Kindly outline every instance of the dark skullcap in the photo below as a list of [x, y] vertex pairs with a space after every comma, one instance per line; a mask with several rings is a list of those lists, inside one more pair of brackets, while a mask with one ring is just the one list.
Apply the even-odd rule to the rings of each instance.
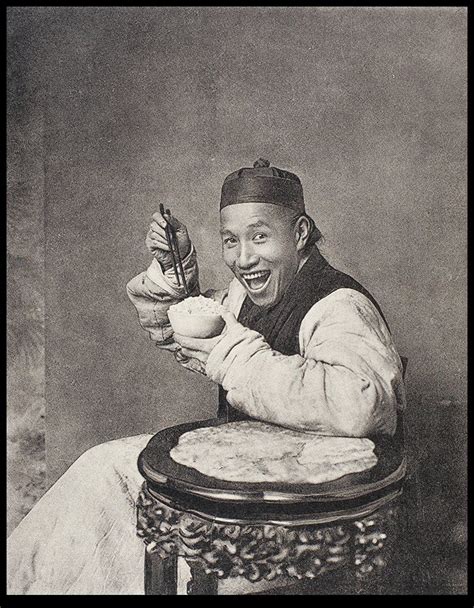
[[232, 173], [226, 177], [222, 188], [220, 206], [221, 210], [228, 205], [246, 203], [268, 203], [288, 207], [304, 214], [305, 210], [302, 185], [299, 178], [293, 173], [271, 166], [268, 160], [260, 158], [254, 163], [253, 168], [242, 168]]

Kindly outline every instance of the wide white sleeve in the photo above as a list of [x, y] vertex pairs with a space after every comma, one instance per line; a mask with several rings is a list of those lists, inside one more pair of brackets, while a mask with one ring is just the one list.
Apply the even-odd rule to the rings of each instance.
[[351, 289], [340, 289], [315, 304], [303, 319], [299, 334], [300, 354], [287, 356], [273, 350], [260, 334], [239, 324], [226, 332], [210, 354], [206, 368], [206, 375], [226, 389], [229, 403], [252, 417], [291, 428], [307, 430], [326, 435], [363, 437], [379, 432], [393, 434], [396, 428], [397, 408], [404, 408], [405, 398], [402, 376], [402, 365], [389, 332], [375, 307], [365, 296]]
[[[148, 269], [131, 279], [126, 286], [127, 294], [136, 309], [141, 327], [148, 332], [151, 340], [161, 349], [175, 353], [176, 360], [182, 367], [201, 374], [205, 373], [201, 361], [189, 358], [181, 358], [176, 355], [178, 347], [173, 338], [173, 332], [167, 313], [169, 307], [185, 298], [184, 287], [178, 285], [173, 268], [164, 272], [157, 260], [153, 259]], [[230, 311], [237, 315], [242, 302], [245, 296], [245, 291], [237, 280], [233, 280], [228, 288], [222, 289], [208, 289], [203, 295], [225, 305]], [[196, 251], [193, 245], [190, 252], [183, 261], [183, 268], [188, 286], [193, 296], [199, 295], [200, 291], [199, 280], [199, 274]]]
[[[184, 287], [178, 285], [173, 269], [164, 272], [157, 261], [153, 259], [148, 269], [131, 279], [126, 286], [127, 294], [137, 311], [139, 322], [143, 329], [149, 332], [150, 338], [161, 347], [166, 346], [172, 339], [172, 332], [167, 313], [169, 307], [185, 298]], [[199, 277], [196, 252], [193, 245], [191, 251], [182, 262], [187, 284], [192, 295], [199, 295]]]

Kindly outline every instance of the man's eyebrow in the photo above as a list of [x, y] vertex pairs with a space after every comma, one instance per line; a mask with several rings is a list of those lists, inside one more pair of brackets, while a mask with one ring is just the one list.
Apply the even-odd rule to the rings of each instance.
[[259, 220], [249, 225], [248, 224], [247, 229], [249, 229], [262, 227], [266, 227], [269, 228], [268, 224], [261, 220]]
[[[247, 230], [263, 227], [269, 228], [269, 225], [265, 223], [265, 222], [261, 220], [258, 220], [248, 225], [244, 228]], [[233, 234], [232, 230], [231, 230], [227, 228], [222, 228], [220, 229], [220, 233], [221, 235], [228, 234]]]

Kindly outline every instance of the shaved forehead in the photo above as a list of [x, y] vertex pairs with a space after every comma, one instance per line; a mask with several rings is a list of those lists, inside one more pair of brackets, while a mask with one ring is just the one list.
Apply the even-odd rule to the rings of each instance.
[[266, 225], [286, 223], [290, 221], [294, 214], [294, 210], [284, 207], [272, 204], [264, 203], [244, 203], [238, 204], [230, 205], [222, 209], [220, 213], [221, 232], [238, 228]]

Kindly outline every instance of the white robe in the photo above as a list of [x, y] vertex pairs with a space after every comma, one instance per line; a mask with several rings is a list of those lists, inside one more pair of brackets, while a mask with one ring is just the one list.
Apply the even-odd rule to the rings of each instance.
[[[210, 354], [204, 373], [228, 391], [227, 399], [235, 407], [253, 417], [292, 428], [307, 430], [326, 435], [363, 437], [374, 432], [395, 433], [397, 410], [406, 406], [401, 362], [389, 331], [375, 307], [365, 296], [351, 289], [339, 289], [315, 304], [303, 319], [299, 333], [300, 355], [286, 356], [271, 349], [260, 334], [238, 324], [224, 335]], [[94, 447], [81, 456], [49, 490], [8, 538], [7, 594], [78, 594], [111, 595], [144, 593], [144, 545], [136, 535], [135, 501], [143, 481], [136, 467], [138, 455], [152, 436], [143, 435], [113, 441]], [[129, 282], [127, 291], [138, 312], [140, 323], [161, 348], [175, 350], [166, 311], [170, 305], [183, 297], [182, 289], [177, 286], [172, 271], [164, 273], [155, 259], [148, 269]], [[226, 291], [210, 291], [205, 294], [222, 302], [237, 316], [245, 296], [245, 289], [234, 279]], [[196, 254], [193, 248], [184, 263], [188, 284], [195, 284], [198, 293]], [[181, 364], [195, 371], [202, 371], [199, 365], [192, 361]]]
[[57, 482], [50, 488], [11, 534], [7, 542], [7, 595], [101, 595], [144, 594], [144, 543], [136, 534], [136, 515], [135, 502], [143, 480], [137, 468], [138, 455], [150, 439], [152, 435], [141, 435], [133, 437], [111, 441], [92, 448], [79, 457]]

